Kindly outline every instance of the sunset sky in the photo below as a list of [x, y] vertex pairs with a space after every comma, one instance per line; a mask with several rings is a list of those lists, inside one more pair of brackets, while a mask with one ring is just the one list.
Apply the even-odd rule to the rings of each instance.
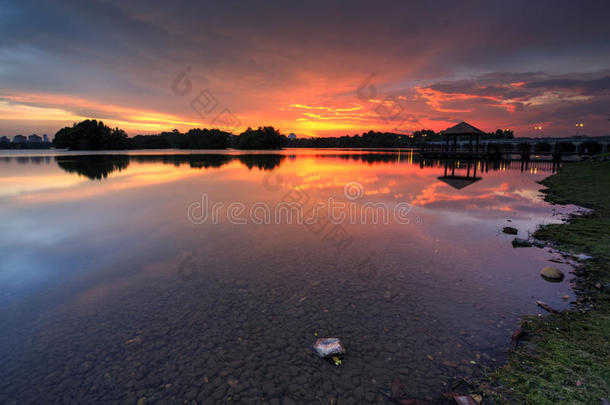
[[238, 132], [249, 126], [273, 125], [286, 134], [293, 132], [300, 136], [335, 136], [378, 130], [408, 133], [425, 127], [438, 131], [464, 120], [486, 131], [509, 127], [519, 136], [563, 136], [577, 133], [576, 123], [583, 123], [580, 134], [610, 136], [610, 1], [527, 1], [417, 2], [403, 1], [297, 2], [275, 1], [260, 2], [226, 1], [221, 2], [113, 1], [0, 1], [0, 135], [47, 133], [52, 136], [59, 128], [89, 117], [126, 130], [131, 135], [197, 127], [221, 127]]

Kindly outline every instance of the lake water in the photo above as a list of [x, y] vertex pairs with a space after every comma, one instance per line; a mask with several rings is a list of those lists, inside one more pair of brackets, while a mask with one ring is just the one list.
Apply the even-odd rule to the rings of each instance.
[[[552, 165], [544, 163], [522, 167], [520, 162], [446, 166], [440, 161], [424, 161], [410, 151], [285, 150], [277, 153], [220, 151], [216, 152], [153, 151], [91, 155], [48, 151], [1, 154], [0, 164], [0, 403], [316, 403], [388, 403], [383, 394], [398, 376], [408, 397], [436, 401], [463, 378], [472, 379], [485, 369], [502, 365], [520, 315], [540, 313], [536, 299], [561, 309], [569, 304], [561, 297], [572, 294], [568, 282], [546, 283], [538, 271], [559, 255], [546, 248], [512, 248], [513, 236], [502, 233], [503, 226], [515, 226], [523, 238], [539, 224], [559, 221], [560, 208], [542, 202], [537, 182], [551, 174]], [[348, 351], [339, 367], [314, 355], [312, 345], [318, 337], [339, 337]], [[568, 264], [552, 264], [567, 273]]]

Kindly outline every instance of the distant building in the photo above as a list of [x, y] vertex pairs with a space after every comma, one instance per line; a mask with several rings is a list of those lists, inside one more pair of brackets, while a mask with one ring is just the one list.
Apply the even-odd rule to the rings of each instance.
[[20, 134], [19, 135], [15, 135], [13, 138], [13, 142], [16, 143], [23, 143], [27, 142], [27, 138], [24, 136]]
[[0, 137], [0, 143], [6, 143], [10, 142], [10, 139], [8, 138], [9, 137], [4, 136]]
[[290, 133], [288, 136], [288, 139], [295, 139], [297, 138], [295, 134], [294, 133]]
[[49, 140], [47, 134], [43, 134], [43, 142], [49, 142]]
[[28, 142], [31, 142], [38, 143], [42, 142], [42, 137], [36, 134], [33, 134], [28, 137]]

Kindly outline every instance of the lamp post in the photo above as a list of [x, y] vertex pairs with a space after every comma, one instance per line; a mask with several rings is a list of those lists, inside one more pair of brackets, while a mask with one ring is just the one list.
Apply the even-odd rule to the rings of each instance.
[[584, 128], [584, 123], [582, 122], [577, 122], [576, 124], [577, 132], [577, 136], [580, 135], [580, 131], [583, 126]]

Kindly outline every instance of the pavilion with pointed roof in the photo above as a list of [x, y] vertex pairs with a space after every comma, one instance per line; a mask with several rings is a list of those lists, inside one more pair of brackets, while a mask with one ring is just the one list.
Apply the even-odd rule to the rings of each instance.
[[466, 122], [460, 122], [460, 123], [441, 132], [442, 135], [446, 137], [447, 144], [449, 144], [450, 137], [453, 137], [453, 148], [455, 151], [457, 144], [457, 140], [458, 136], [469, 136], [471, 148], [472, 151], [472, 139], [474, 135], [476, 141], [476, 145], [475, 150], [478, 150], [479, 144], [479, 138], [486, 134], [486, 133]]

